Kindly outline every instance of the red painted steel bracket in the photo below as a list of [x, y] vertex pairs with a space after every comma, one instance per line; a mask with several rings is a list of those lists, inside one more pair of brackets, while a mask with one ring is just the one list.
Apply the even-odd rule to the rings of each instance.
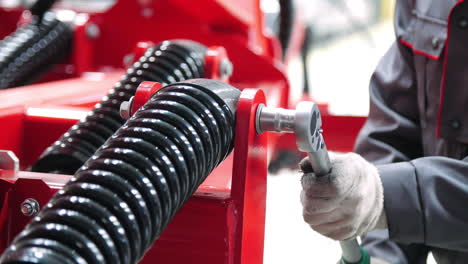
[[235, 207], [234, 212], [237, 216], [238, 221], [231, 231], [237, 238], [234, 242], [229, 255], [233, 257], [232, 263], [239, 264], [263, 264], [264, 235], [265, 217], [266, 212], [267, 162], [267, 133], [258, 135], [256, 131], [256, 113], [259, 104], [266, 104], [265, 96], [262, 90], [254, 89], [244, 89], [241, 94], [238, 105], [236, 116], [236, 122], [233, 173], [231, 196]]
[[152, 82], [146, 81], [139, 84], [132, 101], [131, 104], [131, 113], [130, 111], [131, 116], [150, 99], [158, 90], [162, 88], [161, 84], [157, 82]]
[[75, 20], [75, 33], [74, 31], [73, 45], [72, 60], [74, 67], [73, 76], [79, 76], [85, 72], [90, 72], [94, 70], [94, 64], [93, 60], [95, 59], [96, 52], [95, 54], [94, 40], [89, 37], [87, 33], [87, 28], [91, 23], [89, 15], [85, 14], [78, 14]]
[[[205, 78], [206, 78], [228, 82], [232, 72], [229, 74], [223, 74], [223, 66], [228, 67], [222, 64], [225, 63], [231, 63], [228, 58], [227, 52], [224, 47], [218, 46], [212, 46], [207, 49], [204, 64], [205, 62]], [[232, 69], [232, 63], [231, 65], [231, 71]]]
[[51, 174], [28, 172], [17, 172], [4, 170], [0, 170], [0, 187], [2, 207], [0, 211], [0, 249], [2, 250], [6, 247], [31, 219], [30, 217], [24, 215], [21, 211], [21, 203], [27, 199], [32, 198], [38, 202], [42, 206], [48, 202], [54, 193], [58, 191], [73, 176], [67, 175]]

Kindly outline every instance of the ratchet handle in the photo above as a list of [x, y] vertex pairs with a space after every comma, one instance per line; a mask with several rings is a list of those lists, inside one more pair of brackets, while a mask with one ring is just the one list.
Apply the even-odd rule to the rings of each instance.
[[[345, 241], [340, 241], [340, 245], [342, 250], [342, 255], [341, 264], [369, 264], [369, 257], [365, 251], [360, 247], [356, 239]], [[314, 171], [316, 177], [321, 177], [326, 175], [330, 173], [332, 168], [328, 152], [326, 148], [325, 143], [323, 143], [323, 147], [319, 150], [315, 152], [308, 152], [309, 160]]]
[[[299, 150], [307, 153], [312, 168], [316, 177], [320, 177], [328, 175], [331, 171], [332, 167], [328, 151], [323, 137], [321, 128], [322, 124], [321, 115], [318, 106], [311, 102], [302, 102], [297, 105], [295, 116], [295, 123], [296, 143]], [[342, 249], [342, 264], [369, 264], [369, 257], [365, 251], [360, 247], [356, 239], [345, 241], [340, 241], [340, 245]]]
[[310, 102], [301, 102], [297, 105], [294, 118], [295, 122], [294, 124], [296, 140], [296, 145], [300, 151], [308, 153], [309, 160], [316, 176], [319, 177], [329, 174], [331, 170], [331, 163], [325, 142], [322, 133], [322, 121], [320, 111], [316, 103]]
[[322, 145], [320, 149], [316, 151], [312, 152], [308, 152], [308, 157], [314, 172], [317, 177], [321, 177], [326, 175], [330, 173], [332, 168], [328, 152], [322, 137], [320, 134], [320, 138], [322, 142]]

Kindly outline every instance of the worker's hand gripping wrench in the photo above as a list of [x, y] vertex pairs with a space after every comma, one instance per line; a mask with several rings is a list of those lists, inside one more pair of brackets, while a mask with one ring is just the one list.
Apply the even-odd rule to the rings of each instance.
[[[322, 123], [320, 112], [318, 106], [312, 102], [300, 102], [294, 110], [267, 107], [261, 104], [257, 109], [256, 124], [256, 129], [259, 134], [263, 132], [295, 133], [296, 143], [299, 150], [307, 153], [316, 177], [320, 177], [329, 174], [332, 169], [327, 149], [322, 135], [322, 131], [321, 127]], [[341, 241], [342, 255], [341, 264], [366, 264], [370, 263], [369, 255], [360, 247], [356, 239], [345, 241]]]

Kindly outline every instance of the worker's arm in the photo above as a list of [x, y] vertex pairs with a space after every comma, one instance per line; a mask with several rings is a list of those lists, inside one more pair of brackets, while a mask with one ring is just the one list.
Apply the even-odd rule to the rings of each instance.
[[[380, 164], [411, 160], [420, 156], [422, 152], [417, 100], [415, 68], [413, 64], [413, 53], [399, 42], [399, 38], [406, 33], [412, 16], [411, 11], [414, 8], [411, 1], [397, 1], [394, 20], [395, 26], [396, 41], [381, 60], [370, 82], [370, 101], [371, 109], [369, 117], [357, 141], [355, 151], [374, 164]], [[368, 233], [363, 239], [362, 245], [370, 255], [384, 259], [390, 263], [406, 264], [425, 263], [429, 249], [424, 244], [403, 244], [388, 239], [388, 230], [375, 230]]]
[[394, 25], [396, 40], [380, 61], [370, 80], [369, 94], [370, 98], [370, 109], [368, 118], [358, 137], [354, 152], [362, 155], [365, 159], [375, 164], [383, 164], [411, 160], [422, 156], [420, 119], [418, 106], [417, 83], [414, 61], [414, 54], [411, 49], [401, 43], [399, 40], [415, 33], [408, 30], [414, 22], [413, 10], [415, 1], [402, 0], [396, 2]]
[[423, 243], [430, 246], [463, 251], [468, 251], [468, 230], [466, 226], [468, 222], [468, 210], [466, 210], [466, 201], [468, 201], [468, 158], [462, 161], [441, 157], [425, 157], [406, 162], [378, 166], [384, 188], [385, 197], [384, 204], [390, 236], [392, 240], [408, 243]]
[[457, 250], [468, 250], [468, 232], [465, 224], [468, 220], [468, 210], [463, 209], [463, 201], [468, 201], [468, 158], [462, 161], [440, 157], [432, 157], [418, 158], [422, 156], [420, 119], [418, 115], [418, 101], [412, 51], [397, 41], [384, 56], [372, 77], [370, 87], [370, 101], [371, 105], [369, 117], [359, 136], [355, 150], [367, 160], [375, 164], [399, 163], [388, 165], [377, 165], [382, 180], [384, 192], [384, 206], [387, 216], [390, 239], [405, 243], [418, 243]]
[[468, 220], [468, 210], [463, 209], [463, 201], [468, 201], [468, 159], [462, 161], [440, 157], [417, 158], [422, 156], [421, 139], [421, 128], [419, 127], [418, 102], [412, 53], [408, 48], [396, 42], [390, 49], [379, 64], [372, 78], [370, 89], [371, 106], [369, 118], [359, 136], [355, 150], [367, 160], [375, 164], [385, 164], [399, 162], [395, 164], [377, 166], [382, 180], [384, 192], [384, 207], [387, 215], [390, 240], [406, 243], [417, 243], [444, 248], [467, 251], [468, 247], [468, 232], [465, 224]]
[[[417, 105], [416, 85], [412, 53], [397, 40], [381, 60], [371, 80], [370, 87], [370, 99], [371, 111], [366, 123], [359, 136], [354, 150], [368, 160], [375, 164], [383, 164], [395, 162], [408, 161], [417, 157], [421, 156], [421, 134], [418, 119], [419, 119]], [[407, 244], [389, 240], [388, 230], [376, 230], [368, 233], [363, 239], [362, 245], [370, 255], [384, 259], [390, 263], [406, 264], [415, 263], [425, 263], [429, 249], [421, 243]], [[383, 193], [393, 192], [388, 190]]]
[[368, 118], [358, 137], [355, 148], [355, 152], [359, 153], [369, 161], [375, 164], [386, 164], [395, 162], [406, 161], [422, 156], [421, 135], [419, 120], [418, 102], [415, 75], [412, 63], [412, 54], [407, 47], [395, 42], [381, 60], [371, 79], [369, 95], [370, 95], [370, 110]]

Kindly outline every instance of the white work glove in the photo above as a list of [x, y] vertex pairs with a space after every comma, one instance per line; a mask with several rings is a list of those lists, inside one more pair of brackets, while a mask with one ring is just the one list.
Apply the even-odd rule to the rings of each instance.
[[370, 231], [376, 228], [386, 228], [386, 219], [383, 208], [383, 188], [379, 174], [375, 166], [366, 161], [359, 155], [354, 153], [340, 154], [330, 153], [330, 158], [332, 166], [332, 170], [327, 176], [317, 177], [314, 174], [308, 158], [301, 161], [300, 165], [301, 169], [304, 174], [301, 180], [302, 185], [301, 200], [303, 207], [303, 217], [305, 222], [314, 230], [325, 236], [340, 241], [354, 238]]

